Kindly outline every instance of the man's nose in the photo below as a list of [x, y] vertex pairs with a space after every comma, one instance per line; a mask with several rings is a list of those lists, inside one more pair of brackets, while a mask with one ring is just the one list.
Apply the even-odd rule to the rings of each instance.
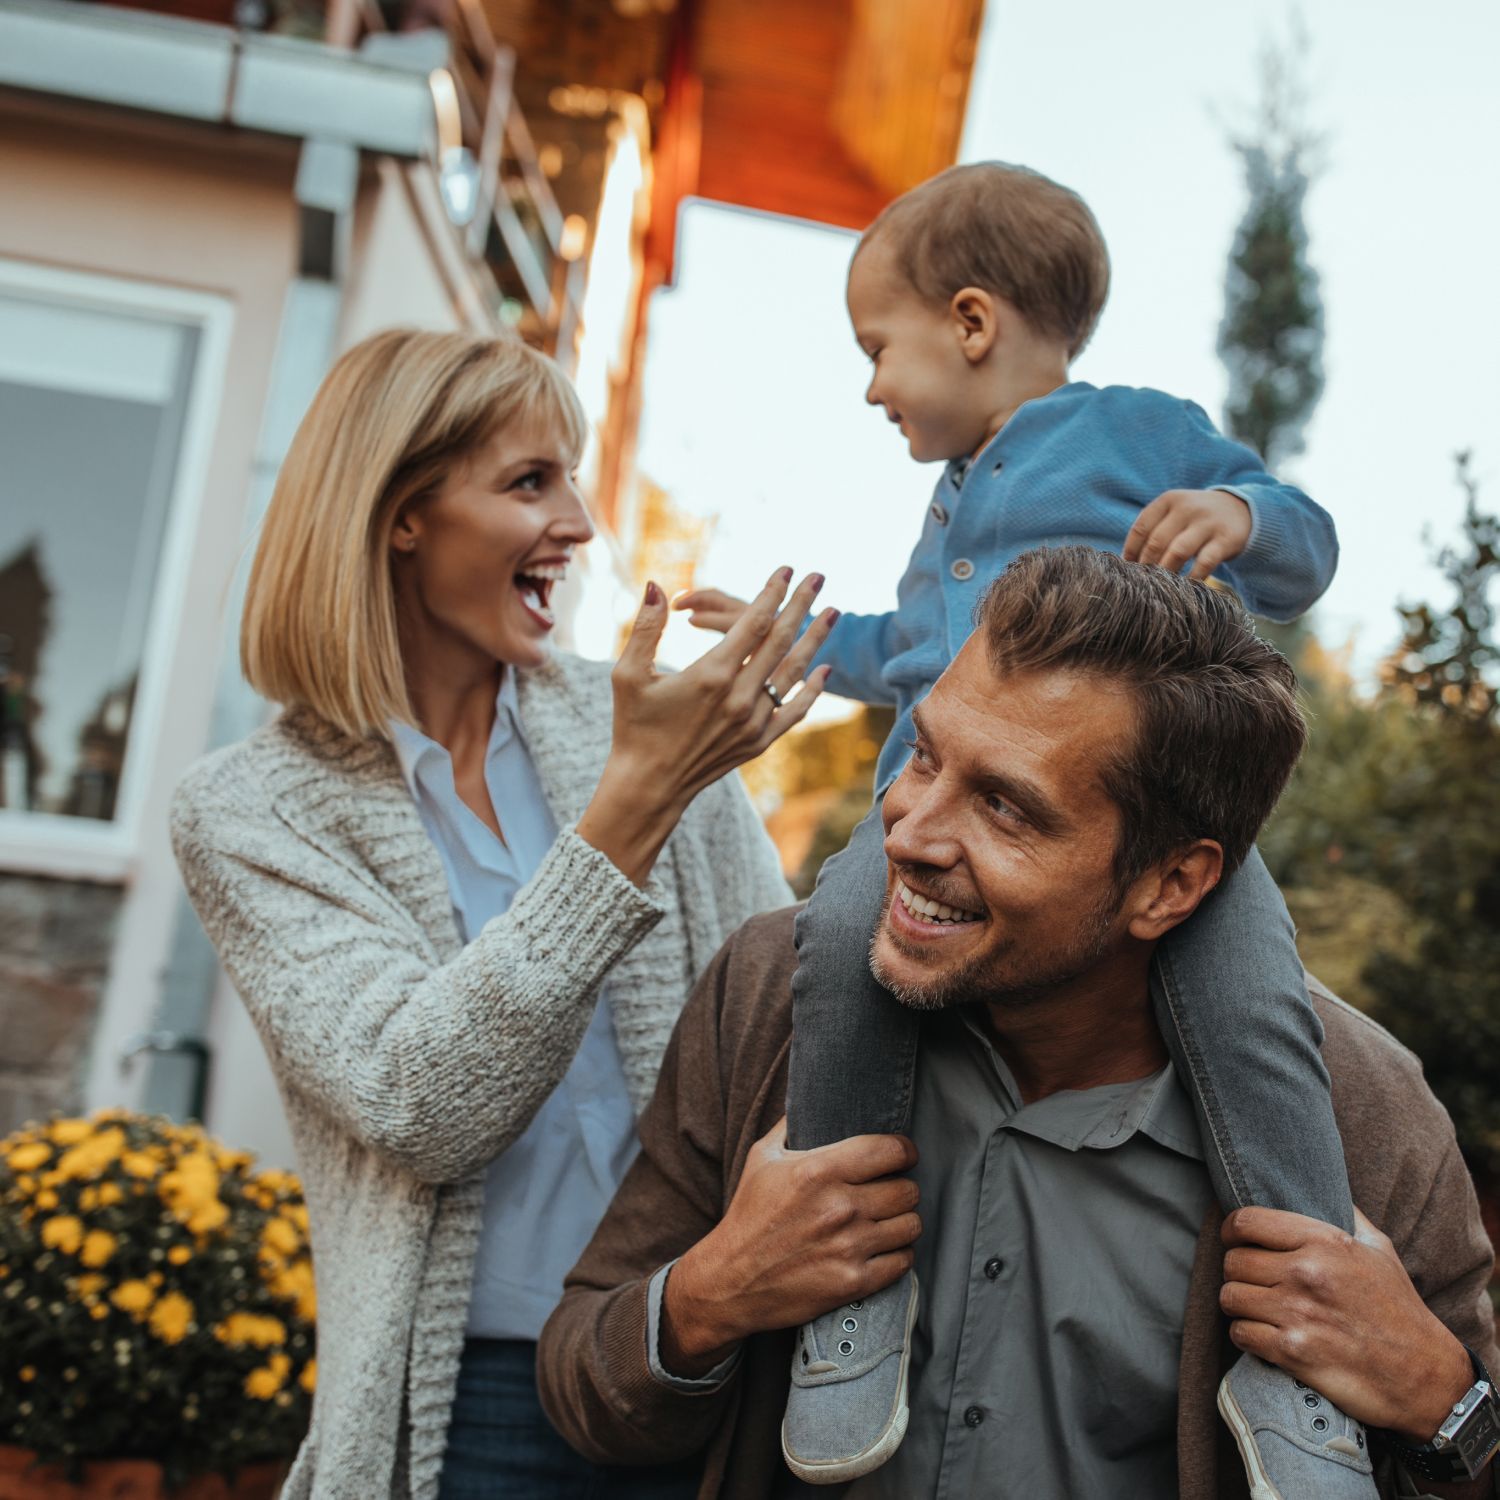
[[903, 788], [901, 779], [887, 793], [888, 811], [893, 815], [888, 819], [884, 848], [887, 859], [894, 864], [921, 865], [939, 869], [951, 868], [960, 859], [960, 848], [951, 826], [950, 809], [939, 778], [922, 787]]

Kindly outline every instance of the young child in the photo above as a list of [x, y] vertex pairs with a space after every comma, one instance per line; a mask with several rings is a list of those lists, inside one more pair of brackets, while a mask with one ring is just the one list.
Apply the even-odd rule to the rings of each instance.
[[[1199, 406], [1155, 391], [1069, 381], [1068, 367], [1090, 337], [1107, 298], [1108, 254], [1094, 217], [1076, 194], [1025, 168], [988, 163], [955, 167], [893, 202], [863, 235], [850, 268], [846, 299], [856, 338], [875, 368], [865, 397], [899, 425], [915, 460], [945, 464], [891, 613], [843, 617], [816, 660], [831, 666], [830, 691], [865, 702], [895, 704], [899, 719], [877, 762], [875, 809], [823, 873], [797, 928], [798, 953], [788, 1111], [789, 1144], [807, 1150], [857, 1133], [906, 1131], [919, 1022], [870, 976], [866, 954], [887, 890], [879, 801], [906, 761], [912, 711], [964, 642], [979, 595], [1009, 560], [1035, 545], [1080, 542], [1232, 585], [1250, 611], [1284, 621], [1306, 611], [1330, 582], [1338, 551], [1330, 517], [1300, 491], [1273, 478], [1250, 450], [1221, 436]], [[1353, 1210], [1312, 1013], [1286, 907], [1255, 853], [1158, 952], [1158, 1021], [1178, 1071], [1194, 1098], [1210, 1173], [1225, 1210], [1252, 1203], [1309, 1214], [1353, 1231]], [[840, 1483], [880, 1466], [905, 1434], [908, 1346], [918, 1300], [911, 1274], [854, 1309], [840, 1308], [802, 1329], [782, 1440], [792, 1471], [811, 1483]], [[1221, 1386], [1220, 1407], [1239, 1441], [1256, 1496], [1374, 1496], [1362, 1431], [1320, 1397], [1316, 1424], [1291, 1376], [1244, 1355]], [[726, 629], [743, 605], [717, 590], [699, 590], [675, 601], [705, 628]]]

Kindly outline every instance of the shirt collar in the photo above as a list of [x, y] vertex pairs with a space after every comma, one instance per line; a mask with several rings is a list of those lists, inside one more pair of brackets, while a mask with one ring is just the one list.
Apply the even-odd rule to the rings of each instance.
[[[404, 779], [414, 798], [418, 792], [418, 780], [425, 766], [434, 757], [449, 758], [447, 749], [412, 724], [393, 719], [387, 722], [391, 743]], [[526, 744], [520, 722], [519, 700], [515, 669], [509, 667], [504, 671], [495, 701], [496, 713], [486, 754], [487, 760], [514, 738]]]
[[974, 1016], [961, 1011], [963, 1025], [990, 1063], [1009, 1111], [1002, 1128], [1016, 1130], [1071, 1151], [1116, 1149], [1140, 1133], [1180, 1155], [1203, 1161], [1203, 1148], [1190, 1101], [1180, 1085], [1172, 1064], [1145, 1078], [1083, 1090], [1065, 1090], [1025, 1105], [1010, 1069]]

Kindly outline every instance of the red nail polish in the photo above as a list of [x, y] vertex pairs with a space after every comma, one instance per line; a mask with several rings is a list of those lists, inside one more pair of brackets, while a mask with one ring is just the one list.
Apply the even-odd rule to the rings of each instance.
[[830, 628], [835, 625], [841, 616], [841, 612], [837, 609], [829, 609], [827, 616], [827, 622]]
[[655, 582], [649, 582], [645, 591], [645, 603], [649, 606], [657, 606], [663, 601], [663, 595], [661, 590]]
[[814, 593], [820, 591], [826, 581], [825, 576], [821, 574], [813, 574], [811, 577]]
[[790, 583], [793, 576], [793, 569], [789, 566], [778, 569], [778, 575], [784, 583]]

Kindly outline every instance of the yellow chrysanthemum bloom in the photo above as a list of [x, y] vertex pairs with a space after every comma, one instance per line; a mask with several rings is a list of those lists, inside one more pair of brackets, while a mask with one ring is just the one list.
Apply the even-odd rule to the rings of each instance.
[[177, 1245], [171, 1247], [167, 1252], [167, 1261], [174, 1266], [180, 1266], [185, 1264], [192, 1258], [192, 1251], [188, 1246]]
[[8, 1166], [15, 1172], [29, 1172], [49, 1161], [52, 1154], [51, 1146], [43, 1142], [33, 1142], [23, 1144], [13, 1149], [7, 1157]]
[[50, 1218], [43, 1223], [41, 1229], [41, 1241], [46, 1248], [58, 1250], [66, 1254], [75, 1254], [83, 1242], [84, 1228], [82, 1221], [75, 1216], [64, 1215]]
[[286, 1329], [281, 1320], [265, 1315], [237, 1312], [216, 1326], [213, 1331], [216, 1338], [223, 1343], [261, 1348], [282, 1345], [286, 1339]]
[[304, 1236], [308, 1233], [309, 1221], [307, 1210], [304, 1204], [290, 1204], [284, 1208], [283, 1213]]
[[311, 1264], [305, 1260], [301, 1260], [280, 1271], [270, 1279], [269, 1285], [273, 1295], [286, 1300], [294, 1300], [313, 1288], [313, 1274]]
[[106, 1264], [112, 1257], [117, 1247], [117, 1237], [105, 1231], [96, 1229], [88, 1232], [83, 1241], [80, 1253], [80, 1259], [83, 1264], [91, 1268], [99, 1268]]
[[68, 1118], [54, 1121], [48, 1129], [48, 1134], [53, 1141], [61, 1145], [70, 1146], [81, 1142], [92, 1133], [92, 1127], [88, 1119]]
[[75, 1144], [59, 1159], [56, 1170], [66, 1180], [86, 1180], [96, 1177], [123, 1153], [126, 1139], [124, 1131], [117, 1126], [111, 1126]]
[[89, 1313], [92, 1318], [96, 1320], [102, 1320], [108, 1316], [108, 1308], [104, 1303], [96, 1301], [89, 1308]]
[[263, 1243], [284, 1256], [294, 1255], [301, 1247], [301, 1237], [294, 1226], [284, 1218], [274, 1216], [267, 1221], [263, 1233]]
[[145, 1151], [126, 1151], [121, 1158], [121, 1165], [126, 1174], [135, 1178], [148, 1179], [156, 1175], [159, 1164], [159, 1159]]
[[317, 1314], [317, 1300], [315, 1290], [310, 1286], [298, 1296], [295, 1308], [296, 1315], [301, 1319], [310, 1323], [315, 1322]]
[[28, 1383], [34, 1381], [37, 1373], [35, 1367], [29, 1365], [22, 1367], [18, 1373], [21, 1381]]
[[298, 1383], [305, 1392], [311, 1394], [315, 1391], [316, 1381], [316, 1357], [308, 1360], [299, 1377]]
[[244, 1382], [244, 1391], [253, 1399], [270, 1400], [281, 1390], [291, 1366], [290, 1358], [282, 1353], [271, 1356], [266, 1365], [251, 1371]]
[[145, 1311], [155, 1299], [153, 1288], [145, 1281], [138, 1279], [131, 1279], [123, 1282], [111, 1292], [109, 1300], [120, 1310], [132, 1314], [139, 1314]]
[[57, 1193], [49, 1188], [38, 1192], [33, 1200], [36, 1208], [43, 1211], [50, 1211], [58, 1207], [60, 1201]]
[[[194, 1232], [204, 1232], [219, 1225], [209, 1221], [215, 1218], [213, 1211], [215, 1205], [222, 1209], [218, 1199], [220, 1179], [211, 1157], [205, 1152], [193, 1152], [184, 1155], [173, 1170], [163, 1175], [157, 1188], [162, 1201], [180, 1220], [187, 1222], [197, 1216], [206, 1228]], [[219, 1224], [227, 1213], [217, 1219]]]
[[102, 1207], [110, 1207], [124, 1200], [124, 1192], [117, 1182], [106, 1181], [99, 1184], [96, 1190], [97, 1203]]
[[160, 1297], [150, 1312], [148, 1323], [151, 1332], [168, 1344], [175, 1344], [185, 1336], [193, 1320], [194, 1312], [193, 1304], [181, 1292], [169, 1291]]
[[107, 1283], [107, 1278], [97, 1273], [89, 1273], [78, 1277], [73, 1281], [72, 1285], [81, 1296], [87, 1297], [95, 1295], [103, 1289]]

